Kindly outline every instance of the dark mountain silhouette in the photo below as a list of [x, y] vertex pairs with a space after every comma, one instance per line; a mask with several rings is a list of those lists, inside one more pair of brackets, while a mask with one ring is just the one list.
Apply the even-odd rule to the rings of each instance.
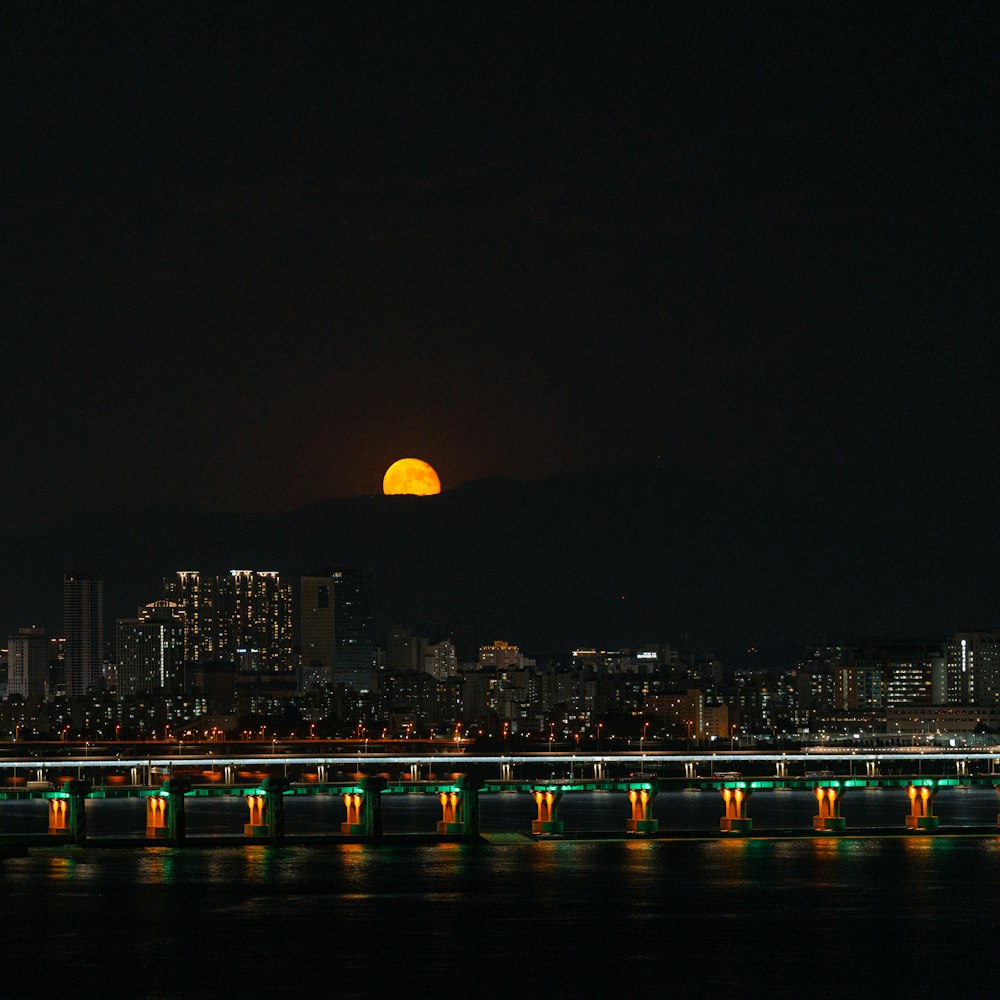
[[360, 497], [326, 500], [277, 516], [227, 515], [175, 509], [85, 516], [40, 534], [2, 539], [5, 566], [0, 583], [0, 624], [8, 630], [39, 623], [56, 633], [61, 629], [61, 579], [66, 569], [94, 571], [105, 580], [108, 633], [115, 618], [134, 615], [136, 606], [161, 595], [161, 577], [183, 568], [214, 574], [233, 568], [277, 569], [297, 584], [299, 574], [340, 566], [365, 566], [372, 572], [372, 602], [378, 624], [474, 621], [482, 639], [505, 638], [536, 654], [563, 652], [577, 645], [607, 647], [662, 640], [706, 650], [872, 635], [932, 635], [997, 618], [997, 520], [992, 509], [957, 512], [930, 492], [898, 491], [889, 503], [802, 502], [682, 479], [658, 464], [523, 483], [501, 478], [474, 481], [435, 497]]

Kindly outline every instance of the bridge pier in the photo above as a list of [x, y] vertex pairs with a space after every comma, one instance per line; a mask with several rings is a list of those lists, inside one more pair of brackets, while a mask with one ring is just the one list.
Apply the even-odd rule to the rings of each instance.
[[191, 780], [184, 778], [166, 780], [156, 794], [146, 797], [146, 835], [148, 839], [165, 840], [174, 845], [180, 845], [185, 841], [186, 823], [184, 805], [184, 796], [191, 786]]
[[244, 835], [253, 839], [265, 839], [277, 844], [284, 840], [284, 822], [283, 793], [289, 787], [290, 781], [284, 777], [269, 777], [264, 779], [263, 786], [260, 791], [246, 796], [249, 813], [249, 822], [244, 825]]
[[937, 793], [937, 788], [926, 786], [916, 786], [910, 785], [906, 790], [911, 802], [911, 812], [906, 818], [906, 828], [914, 830], [936, 830], [939, 825], [939, 818], [933, 814], [933, 801]]
[[640, 789], [631, 788], [627, 793], [632, 807], [632, 814], [626, 825], [626, 832], [636, 834], [648, 834], [658, 832], [658, 821], [652, 817], [652, 804], [656, 796], [656, 791], [644, 788]]
[[457, 780], [458, 787], [455, 791], [440, 792], [439, 797], [442, 807], [442, 818], [437, 824], [437, 833], [464, 836], [475, 840], [479, 835], [479, 818], [478, 785], [466, 774]]
[[722, 788], [721, 792], [725, 805], [725, 815], [720, 822], [720, 832], [746, 833], [752, 830], [752, 819], [747, 816], [747, 806], [751, 793], [751, 789], [738, 788]]
[[549, 789], [545, 790], [537, 789], [533, 792], [538, 811], [538, 818], [532, 821], [532, 834], [557, 834], [563, 832], [563, 822], [557, 818], [558, 805], [563, 793], [558, 790]]
[[846, 820], [840, 815], [841, 803], [845, 792], [836, 787], [824, 786], [817, 786], [815, 792], [818, 802], [818, 813], [813, 819], [814, 830], [822, 832], [838, 832], [846, 829]]
[[53, 794], [49, 799], [48, 824], [48, 834], [58, 836], [69, 836], [74, 844], [81, 845], [86, 841], [86, 812], [85, 808], [86, 798], [91, 789], [91, 782], [83, 780], [71, 780], [64, 783], [62, 792]]
[[347, 813], [347, 820], [341, 824], [341, 831], [344, 835], [363, 837], [376, 844], [382, 837], [382, 821], [381, 792], [387, 785], [386, 779], [378, 777], [366, 777], [361, 779], [355, 789], [343, 795]]

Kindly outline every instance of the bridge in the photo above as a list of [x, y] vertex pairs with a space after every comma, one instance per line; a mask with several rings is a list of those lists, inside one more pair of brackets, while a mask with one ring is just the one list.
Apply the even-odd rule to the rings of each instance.
[[[377, 753], [316, 755], [284, 754], [149, 756], [90, 755], [60, 758], [19, 757], [0, 758], [0, 831], [5, 801], [40, 799], [48, 805], [48, 832], [17, 836], [24, 843], [94, 843], [87, 833], [86, 802], [97, 799], [138, 797], [146, 802], [146, 836], [132, 841], [141, 844], [179, 845], [191, 842], [186, 833], [186, 804], [210, 795], [242, 797], [248, 807], [241, 842], [285, 843], [284, 800], [293, 795], [327, 795], [341, 799], [345, 817], [330, 838], [348, 841], [379, 842], [383, 836], [382, 800], [387, 795], [423, 795], [437, 797], [442, 815], [428, 835], [438, 839], [475, 840], [480, 839], [479, 800], [482, 795], [516, 791], [533, 801], [536, 814], [530, 824], [531, 836], [554, 837], [566, 834], [558, 809], [564, 796], [599, 790], [623, 795], [622, 836], [665, 836], [652, 812], [656, 796], [689, 789], [717, 792], [721, 799], [720, 835], [746, 835], [754, 829], [748, 806], [754, 794], [782, 789], [810, 790], [817, 803], [811, 831], [832, 836], [848, 830], [843, 800], [851, 790], [867, 788], [896, 789], [906, 795], [902, 829], [925, 834], [940, 828], [933, 804], [939, 792], [952, 786], [984, 786], [1000, 790], [1000, 757], [994, 752], [931, 752], [921, 749], [897, 752], [701, 753], [479, 755], [468, 753], [426, 755]], [[461, 768], [442, 777], [429, 768]], [[759, 773], [744, 776], [749, 767]]]

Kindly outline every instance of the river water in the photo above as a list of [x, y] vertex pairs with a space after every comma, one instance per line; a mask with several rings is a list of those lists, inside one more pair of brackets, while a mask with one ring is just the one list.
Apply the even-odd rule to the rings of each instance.
[[[938, 997], [992, 995], [998, 983], [993, 957], [1000, 918], [1000, 837], [909, 836], [854, 838], [552, 841], [538, 843], [510, 836], [488, 846], [424, 845], [167, 848], [32, 848], [30, 856], [0, 862], [4, 995], [12, 997], [98, 996], [149, 998], [307, 996], [365, 998], [450, 996], [575, 998], [596, 997]], [[907, 803], [901, 791], [851, 792], [844, 809], [851, 827], [902, 825]], [[678, 793], [657, 799], [660, 823], [690, 828], [717, 826], [722, 800], [707, 793]], [[995, 823], [995, 793], [982, 789], [948, 789], [937, 797], [943, 826]], [[565, 801], [566, 828], [620, 829], [625, 813], [620, 796], [598, 793]], [[813, 809], [807, 793], [756, 794], [750, 807], [757, 826], [808, 826]], [[526, 796], [502, 795], [483, 798], [483, 828], [498, 832], [527, 829], [533, 810]], [[189, 824], [196, 832], [237, 832], [243, 819], [240, 799], [194, 802]], [[386, 830], [429, 829], [437, 815], [432, 801], [400, 795], [386, 801]], [[139, 803], [118, 800], [88, 804], [89, 829], [95, 836], [143, 822]], [[289, 801], [289, 832], [308, 832], [341, 819], [337, 802]], [[36, 803], [1, 803], [0, 832], [37, 824]]]

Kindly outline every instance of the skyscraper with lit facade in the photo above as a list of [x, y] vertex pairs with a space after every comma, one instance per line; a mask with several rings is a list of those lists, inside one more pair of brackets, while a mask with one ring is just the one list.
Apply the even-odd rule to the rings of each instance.
[[140, 608], [136, 619], [121, 619], [116, 622], [117, 686], [119, 694], [177, 694], [183, 691], [184, 639], [183, 622], [173, 602], [159, 601]]
[[197, 571], [179, 571], [173, 576], [164, 579], [164, 594], [167, 600], [174, 604], [182, 624], [184, 636], [184, 659], [190, 662], [198, 662], [212, 659], [214, 654], [211, 624], [214, 606], [214, 578], [205, 578]]
[[242, 671], [258, 673], [285, 673], [294, 670], [292, 634], [292, 590], [289, 584], [283, 583], [277, 571], [233, 570], [224, 576], [206, 577], [195, 571], [181, 571], [163, 581], [166, 598], [178, 606], [184, 630], [185, 659], [191, 662], [233, 662]]

